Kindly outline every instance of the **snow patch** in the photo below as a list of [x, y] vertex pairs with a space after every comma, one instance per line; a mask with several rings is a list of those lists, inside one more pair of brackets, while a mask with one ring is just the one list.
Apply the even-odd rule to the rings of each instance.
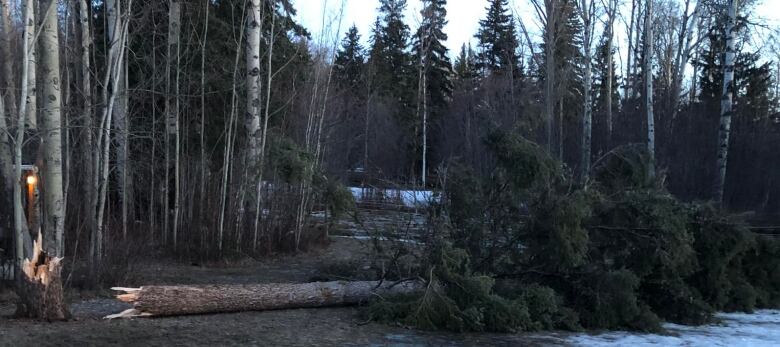
[[780, 310], [760, 310], [753, 314], [737, 313], [722, 313], [717, 315], [721, 322], [716, 324], [701, 326], [686, 326], [668, 323], [663, 326], [669, 331], [670, 335], [642, 334], [627, 332], [612, 332], [595, 335], [582, 334], [569, 337], [567, 342], [579, 346], [690, 346], [695, 347], [726, 346], [730, 347], [743, 346], [759, 347], [780, 346]]
[[431, 202], [438, 202], [439, 197], [433, 191], [427, 190], [405, 190], [350, 187], [351, 193], [357, 202], [374, 200], [385, 201], [390, 201], [402, 204], [407, 207], [424, 207], [429, 206]]

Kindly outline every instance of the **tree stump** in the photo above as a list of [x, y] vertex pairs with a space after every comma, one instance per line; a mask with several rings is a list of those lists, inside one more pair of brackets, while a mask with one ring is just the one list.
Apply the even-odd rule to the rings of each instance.
[[20, 299], [17, 305], [16, 316], [20, 318], [29, 318], [50, 321], [60, 321], [70, 319], [70, 314], [64, 302], [61, 272], [64, 258], [52, 257], [42, 250], [42, 239], [40, 233], [34, 244], [32, 259], [25, 259], [22, 268], [22, 272], [17, 289], [17, 294]]
[[370, 281], [333, 281], [335, 282], [293, 283], [278, 283], [243, 285], [202, 285], [146, 286], [139, 288], [111, 288], [122, 293], [116, 296], [121, 301], [133, 304], [133, 308], [105, 318], [123, 318], [182, 315], [304, 308], [352, 305], [364, 303], [375, 297], [386, 295], [408, 294], [419, 290], [423, 287], [419, 281], [390, 282]]

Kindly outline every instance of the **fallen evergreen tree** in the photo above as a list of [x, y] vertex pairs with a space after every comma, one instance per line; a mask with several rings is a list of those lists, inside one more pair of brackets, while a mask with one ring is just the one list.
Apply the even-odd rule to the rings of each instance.
[[625, 329], [659, 331], [662, 321], [690, 324], [701, 324], [712, 321], [714, 311], [743, 311], [780, 306], [780, 241], [752, 234], [744, 222], [707, 204], [681, 203], [665, 190], [661, 179], [647, 176], [648, 157], [641, 146], [620, 147], [595, 163], [591, 181], [576, 185], [561, 165], [530, 141], [509, 133], [494, 133], [486, 140], [495, 157], [495, 166], [489, 176], [480, 176], [465, 168], [454, 164], [448, 170], [442, 203], [431, 211], [431, 230], [420, 276], [429, 282], [425, 291], [373, 303], [370, 308], [371, 318], [423, 328], [462, 331], [524, 331], [546, 329]]

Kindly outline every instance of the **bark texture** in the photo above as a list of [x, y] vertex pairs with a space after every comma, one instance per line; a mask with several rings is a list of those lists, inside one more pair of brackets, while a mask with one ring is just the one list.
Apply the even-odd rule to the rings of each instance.
[[[585, 81], [583, 87], [584, 94], [583, 103], [583, 121], [581, 172], [581, 178], [583, 182], [587, 181], [590, 172], [592, 148], [592, 103], [591, 96], [592, 74], [591, 58], [592, 24], [594, 18], [593, 13], [593, 1], [582, 0], [578, 3], [584, 27], [583, 44], [584, 57], [583, 62], [585, 65], [584, 74]], [[611, 78], [606, 82], [611, 85]], [[611, 94], [608, 94], [608, 98], [611, 98]], [[612, 52], [607, 52], [610, 56]]]
[[169, 316], [199, 314], [303, 308], [310, 308], [351, 305], [365, 303], [375, 296], [406, 294], [420, 290], [422, 285], [415, 281], [398, 283], [374, 281], [337, 281], [333, 282], [318, 282], [298, 284], [280, 283], [244, 285], [162, 286], [147, 286], [139, 288], [112, 288], [123, 293], [116, 296], [119, 300], [133, 304], [134, 308], [105, 318], [124, 318], [158, 316]]
[[723, 84], [721, 104], [720, 124], [718, 142], [718, 157], [717, 162], [718, 168], [718, 174], [715, 189], [715, 194], [714, 198], [715, 202], [722, 205], [724, 198], [724, 192], [731, 127], [733, 96], [733, 90], [735, 50], [735, 38], [734, 31], [736, 23], [736, 16], [738, 4], [738, 0], [730, 0], [729, 5], [729, 17], [726, 28], [726, 49], [723, 68]]
[[52, 257], [42, 250], [41, 233], [35, 243], [32, 258], [25, 260], [22, 266], [23, 275], [17, 290], [20, 301], [18, 302], [16, 315], [20, 317], [52, 321], [59, 321], [69, 319], [70, 315], [63, 298], [63, 290], [61, 273], [63, 264], [63, 258]]
[[647, 114], [647, 150], [652, 160], [648, 166], [648, 177], [655, 177], [655, 124], [654, 120], [653, 75], [652, 70], [654, 54], [654, 48], [653, 44], [654, 40], [653, 15], [653, 1], [646, 1], [645, 26], [645, 43], [644, 72], [646, 112]]
[[248, 137], [248, 160], [247, 165], [254, 169], [258, 164], [257, 160], [260, 155], [260, 146], [261, 98], [261, 73], [260, 44], [262, 36], [262, 12], [261, 10], [262, 2], [258, 0], [251, 0], [249, 3], [249, 13], [247, 17], [247, 44], [246, 53], [247, 75], [246, 80], [248, 92], [246, 109], [247, 107], [247, 111], [245, 125]]
[[28, 60], [27, 82], [26, 87], [28, 91], [26, 94], [26, 109], [25, 116], [27, 129], [34, 130], [37, 128], [37, 89], [36, 85], [37, 63], [37, 51], [35, 43], [36, 23], [36, 9], [37, 1], [27, 1], [25, 4], [25, 12], [26, 16], [25, 25], [25, 31], [31, 33], [23, 38], [28, 46], [28, 51], [25, 58]]
[[47, 253], [57, 256], [63, 256], [63, 237], [65, 213], [64, 206], [62, 142], [61, 97], [58, 17], [56, 11], [56, 0], [48, 0], [41, 3], [47, 11], [44, 15], [41, 38], [41, 43], [43, 59], [41, 64], [44, 101], [42, 112], [43, 132], [41, 136], [44, 150], [43, 184], [45, 214], [44, 227], [47, 242], [45, 246]]

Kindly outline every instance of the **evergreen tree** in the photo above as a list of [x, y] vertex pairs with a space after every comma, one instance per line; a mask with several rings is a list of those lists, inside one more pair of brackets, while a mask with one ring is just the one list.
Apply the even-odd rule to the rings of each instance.
[[514, 72], [519, 69], [519, 58], [516, 51], [519, 45], [515, 28], [514, 20], [512, 16], [509, 12], [508, 0], [490, 0], [490, 4], [487, 10], [487, 17], [480, 21], [480, 27], [478, 32], [475, 36], [479, 41], [479, 61], [480, 68], [487, 70], [493, 73], [511, 70]]
[[594, 54], [592, 95], [593, 115], [593, 146], [595, 153], [604, 153], [610, 149], [609, 117], [607, 108], [611, 106], [613, 114], [618, 113], [620, 106], [619, 81], [619, 77], [615, 72], [619, 71], [615, 63], [615, 59], [611, 60], [613, 73], [611, 80], [611, 96], [609, 88], [609, 68], [607, 64], [610, 63], [610, 55], [614, 57], [616, 53], [616, 48], [612, 47], [612, 51], [608, 51], [608, 38], [604, 37], [599, 44]]
[[365, 62], [363, 48], [360, 42], [361, 37], [356, 26], [353, 25], [346, 34], [342, 42], [342, 46], [336, 55], [335, 62], [335, 70], [338, 82], [341, 87], [357, 90], [362, 83], [362, 79]]
[[463, 44], [459, 54], [455, 61], [454, 70], [455, 75], [458, 80], [468, 80], [476, 78], [479, 76], [479, 71], [477, 65], [477, 57], [470, 44], [469, 45]]
[[379, 10], [382, 17], [382, 23], [381, 32], [374, 32], [374, 46], [371, 52], [377, 79], [377, 87], [381, 93], [394, 99], [398, 102], [402, 115], [406, 114], [405, 110], [411, 109], [414, 83], [412, 78], [414, 74], [411, 68], [412, 58], [408, 50], [410, 35], [410, 29], [404, 21], [404, 12], [407, 6], [407, 0], [380, 0], [380, 6]]
[[[605, 37], [600, 43], [594, 56], [595, 62], [594, 66], [593, 85], [594, 94], [593, 103], [594, 107], [593, 110], [595, 115], [599, 115], [604, 114], [610, 97], [607, 95], [608, 91], [608, 68], [607, 64], [609, 60], [610, 55], [614, 56], [616, 53], [616, 48], [613, 47], [612, 52], [608, 52], [607, 38]], [[620, 97], [618, 90], [619, 86], [619, 76], [613, 73], [612, 80], [612, 93], [611, 97], [613, 110], [617, 110], [619, 105]], [[615, 59], [612, 59], [613, 69], [614, 72], [619, 71], [615, 63]]]
[[423, 20], [417, 32], [413, 46], [415, 54], [415, 61], [423, 71], [426, 81], [426, 94], [433, 111], [431, 115], [435, 116], [447, 106], [448, 100], [451, 96], [453, 88], [451, 78], [453, 74], [453, 68], [448, 56], [448, 50], [443, 43], [448, 37], [443, 28], [447, 23], [446, 0], [424, 0], [424, 7], [421, 12]]
[[[554, 115], [553, 119], [557, 119], [558, 159], [565, 160], [563, 156], [565, 132], [564, 125], [567, 119], [578, 118], [582, 103], [582, 97], [583, 73], [581, 63], [583, 58], [581, 49], [582, 45], [582, 35], [583, 30], [580, 16], [573, 0], [564, 0], [559, 4], [560, 8], [558, 14], [562, 20], [557, 22], [555, 28], [554, 53], [555, 57], [554, 106]], [[546, 42], [544, 42], [542, 52], [546, 52]], [[545, 56], [544, 65], [549, 60]], [[540, 71], [545, 72], [546, 66]], [[543, 72], [542, 79], [546, 78]]]

